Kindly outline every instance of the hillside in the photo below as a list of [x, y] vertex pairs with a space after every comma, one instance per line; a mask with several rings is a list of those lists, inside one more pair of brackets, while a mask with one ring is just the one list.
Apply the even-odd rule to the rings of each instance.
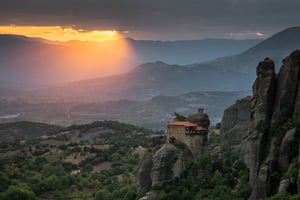
[[16, 139], [20, 140], [25, 139], [23, 140], [30, 139], [34, 139], [40, 136], [45, 135], [49, 135], [53, 134], [62, 129], [63, 128], [55, 125], [51, 125], [43, 123], [31, 122], [24, 121], [20, 121], [18, 122], [8, 123], [4, 123], [0, 124], [0, 132], [1, 138], [0, 136], [0, 141], [10, 140], [14, 140]]
[[[16, 138], [8, 142], [0, 141], [0, 175], [1, 179], [0, 194], [0, 199], [9, 199], [13, 198], [34, 200], [39, 199], [100, 199], [133, 200], [138, 199], [145, 195], [146, 191], [137, 189], [139, 164], [147, 154], [158, 150], [165, 141], [162, 132], [155, 132], [127, 124], [121, 123], [114, 121], [102, 121], [83, 125], [71, 126], [59, 131], [54, 134], [37, 138], [34, 140], [20, 140]], [[181, 187], [188, 182], [189, 186], [182, 194], [191, 199], [196, 195], [194, 189], [201, 185], [207, 187], [209, 185], [219, 186], [220, 182], [212, 181], [217, 178], [221, 181], [231, 181], [242, 176], [247, 176], [247, 172], [241, 164], [236, 164], [231, 168], [231, 164], [237, 160], [234, 151], [227, 149], [224, 159], [232, 159], [232, 161], [226, 168], [227, 172], [222, 175], [213, 176], [213, 171], [206, 173], [205, 178], [202, 174], [192, 175], [201, 169], [205, 170], [210, 167], [213, 170], [221, 170], [218, 167], [219, 161], [210, 161], [205, 157], [201, 158], [193, 168], [189, 168], [189, 173], [186, 173], [179, 182], [168, 182], [168, 189], [161, 188], [162, 192], [161, 197], [167, 198], [167, 196], [174, 195], [170, 188]], [[227, 189], [225, 194], [234, 197], [247, 195], [250, 189], [241, 187], [237, 192], [231, 192]], [[191, 180], [194, 182], [197, 178], [205, 180], [212, 179], [206, 183], [199, 183], [200, 185], [190, 185], [187, 180]], [[219, 137], [214, 135], [211, 145], [219, 144]], [[200, 197], [205, 197], [208, 191], [212, 191], [212, 188], [206, 188]], [[220, 197], [220, 192], [211, 193], [211, 197]], [[13, 129], [17, 124], [7, 124]], [[237, 170], [243, 171], [237, 175]], [[245, 184], [243, 179], [243, 183], [238, 185]], [[180, 197], [181, 193], [176, 196]]]
[[[132, 200], [136, 198], [139, 194], [136, 187], [136, 179], [140, 157], [146, 151], [145, 147], [155, 151], [162, 142], [162, 134], [131, 125], [112, 121], [103, 121], [83, 125], [71, 126], [55, 132], [55, 134], [45, 135], [38, 137], [33, 133], [29, 135], [35, 139], [22, 139], [11, 137], [6, 141], [6, 135], [1, 135], [2, 141], [0, 141], [0, 199], [27, 199], [31, 200], [42, 199], [101, 199], [103, 194], [108, 199], [125, 199]], [[1, 134], [5, 131], [10, 132], [20, 127], [20, 124], [12, 123], [0, 127]], [[27, 126], [23, 126], [25, 131], [30, 123], [33, 129], [37, 123], [24, 122]]]

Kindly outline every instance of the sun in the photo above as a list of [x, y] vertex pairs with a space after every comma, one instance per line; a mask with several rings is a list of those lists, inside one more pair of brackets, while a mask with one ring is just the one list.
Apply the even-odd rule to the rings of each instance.
[[0, 34], [6, 34], [23, 35], [29, 37], [34, 37], [41, 38], [52, 41], [70, 41], [74, 40], [79, 41], [86, 41], [101, 42], [111, 40], [119, 40], [121, 36], [117, 31], [113, 30], [94, 30], [90, 31], [81, 29], [75, 29], [71, 27], [51, 26], [22, 26], [11, 25], [7, 26], [0, 26]]

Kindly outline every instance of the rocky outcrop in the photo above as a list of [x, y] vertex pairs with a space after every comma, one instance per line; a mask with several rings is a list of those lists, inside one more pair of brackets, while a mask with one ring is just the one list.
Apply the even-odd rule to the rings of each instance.
[[151, 186], [152, 186], [152, 182], [151, 177], [150, 175], [153, 164], [152, 159], [153, 154], [146, 152], [148, 153], [145, 153], [141, 160], [140, 165], [140, 169], [138, 175], [138, 181], [139, 189], [142, 190], [146, 191], [150, 190]]
[[[291, 56], [286, 57], [283, 61], [283, 66], [282, 66], [278, 75], [277, 88], [274, 105], [273, 109], [272, 124], [273, 126], [284, 121], [286, 116], [292, 116], [295, 108], [295, 100], [297, 96], [298, 89], [298, 85], [300, 66], [300, 51], [295, 51], [289, 55]], [[296, 107], [298, 112], [299, 107]]]
[[295, 137], [295, 132], [296, 134], [295, 128], [294, 128], [290, 130], [285, 134], [283, 139], [281, 143], [279, 153], [280, 151], [279, 158], [279, 162], [278, 162], [281, 173], [283, 173], [287, 170], [292, 158], [294, 155], [293, 151], [295, 151], [294, 149], [297, 144], [297, 140]]
[[250, 98], [249, 96], [242, 99], [236, 101], [236, 103], [231, 106], [224, 111], [224, 114], [222, 120], [220, 133], [222, 137], [222, 141], [226, 144], [228, 144], [234, 146], [239, 146], [241, 143], [243, 138], [247, 135], [248, 125], [248, 124], [250, 120], [250, 108], [251, 96]]
[[[179, 141], [175, 141], [174, 143], [167, 143], [162, 146], [153, 156], [147, 156], [143, 159], [139, 173], [138, 177], [139, 189], [149, 190], [153, 186], [159, 185], [168, 180], [170, 180], [176, 177], [179, 177], [183, 170], [185, 170], [187, 166], [187, 163], [193, 159], [193, 156], [188, 147], [183, 143]], [[149, 200], [153, 199], [157, 199], [155, 194], [158, 194], [151, 189], [143, 199], [147, 199]], [[151, 165], [151, 171], [149, 169]], [[142, 179], [146, 178], [146, 180]], [[151, 183], [151, 185], [148, 184]]]
[[279, 185], [278, 192], [282, 192], [287, 191], [288, 187], [289, 187], [290, 183], [289, 179], [285, 179], [281, 180]]
[[[300, 170], [298, 170], [297, 183], [297, 189], [299, 193], [300, 190]], [[298, 163], [300, 163], [300, 147], [299, 145], [298, 158]]]
[[[253, 189], [250, 199], [258, 199], [266, 197], [268, 188], [266, 188], [268, 184], [264, 184], [270, 181], [270, 171], [268, 163], [261, 163], [267, 158], [268, 149], [270, 144], [268, 143], [269, 139], [270, 121], [272, 113], [275, 90], [276, 83], [275, 82], [275, 69], [274, 62], [269, 59], [265, 59], [264, 61], [260, 62], [257, 68], [257, 77], [254, 83], [253, 88], [253, 96], [251, 100], [251, 110], [249, 128], [248, 134], [245, 143], [248, 145], [243, 145], [241, 150], [242, 154], [249, 154], [243, 158], [246, 164], [248, 164], [250, 171], [250, 178], [249, 182]], [[259, 191], [261, 192], [254, 192]]]
[[198, 113], [191, 115], [190, 114], [187, 118], [187, 121], [194, 123], [207, 129], [209, 128], [210, 123], [209, 116], [205, 113], [204, 112], [203, 108], [199, 108], [198, 111]]
[[[293, 192], [298, 189], [300, 193], [300, 169], [297, 175], [292, 174], [296, 177], [289, 177], [289, 181], [285, 180], [280, 182], [280, 179], [286, 175], [289, 167], [293, 163], [300, 160], [299, 139], [300, 132], [299, 128], [300, 122], [300, 51], [296, 50], [283, 60], [283, 64], [277, 76], [275, 72], [274, 62], [268, 58], [258, 64], [257, 71], [257, 77], [253, 85], [253, 94], [250, 105], [250, 117], [249, 122], [237, 122], [237, 103], [227, 109], [224, 113], [222, 127], [222, 137], [225, 142], [236, 145], [230, 137], [230, 133], [234, 137], [242, 137], [241, 144], [241, 152], [240, 156], [249, 169], [250, 173], [249, 182], [252, 187], [252, 193], [249, 199], [253, 200], [265, 198], [279, 191], [284, 191]], [[232, 133], [235, 128], [241, 126], [246, 127], [245, 123], [247, 124], [247, 129], [238, 136]], [[245, 112], [248, 112], [246, 107]]]
[[207, 150], [207, 152], [209, 156], [212, 160], [216, 162], [220, 162], [223, 161], [224, 157], [224, 153], [222, 147], [219, 145], [211, 145]]
[[156, 152], [154, 156], [153, 157], [153, 166], [151, 171], [151, 175], [152, 183], [153, 186], [161, 183], [167, 180], [170, 180], [176, 177], [179, 177], [181, 173], [186, 167], [186, 162], [188, 158], [192, 159], [192, 155], [187, 146], [183, 143], [177, 141], [173, 144], [168, 143], [164, 144], [160, 150]]

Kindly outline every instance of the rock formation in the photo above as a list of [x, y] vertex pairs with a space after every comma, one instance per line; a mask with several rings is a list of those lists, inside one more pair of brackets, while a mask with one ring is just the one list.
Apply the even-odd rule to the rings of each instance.
[[[234, 145], [241, 144], [241, 158], [250, 170], [250, 178], [249, 182], [252, 187], [252, 193], [249, 199], [253, 200], [265, 198], [278, 192], [285, 190], [291, 193], [300, 192], [300, 170], [298, 170], [298, 175], [288, 173], [288, 169], [292, 166], [297, 166], [295, 163], [300, 161], [299, 137], [300, 133], [299, 127], [300, 123], [300, 51], [296, 50], [283, 60], [283, 65], [276, 76], [274, 62], [268, 58], [258, 64], [257, 71], [257, 77], [253, 85], [253, 95], [250, 100], [243, 99], [245, 108], [241, 107], [242, 111], [237, 108], [241, 103], [239, 101], [225, 111], [222, 121], [222, 128], [221, 132], [223, 141], [228, 144]], [[250, 113], [249, 121], [246, 117], [240, 120], [239, 113], [245, 114]], [[287, 175], [290, 178], [286, 179]]]
[[297, 144], [297, 139], [295, 133], [296, 135], [295, 127], [287, 132], [286, 133], [283, 138], [280, 146], [279, 155], [279, 160], [278, 164], [279, 166], [279, 170], [282, 172], [280, 173], [284, 173], [287, 169], [291, 160], [290, 156], [293, 155], [294, 148]]
[[[139, 189], [147, 191], [152, 187], [161, 184], [166, 181], [174, 178], [179, 177], [183, 170], [185, 170], [187, 166], [187, 163], [193, 159], [193, 156], [188, 147], [184, 143], [177, 141], [173, 143], [165, 143], [152, 157], [148, 154], [144, 155], [140, 166], [141, 166], [138, 176]], [[143, 199], [152, 200], [156, 200], [157, 198], [155, 190], [151, 190], [147, 194]]]
[[190, 114], [187, 118], [187, 121], [194, 123], [207, 129], [209, 128], [210, 122], [208, 115], [205, 113], [204, 112], [203, 108], [200, 107], [198, 110], [198, 113], [191, 115]]
[[249, 121], [250, 121], [250, 107], [251, 97], [247, 96], [249, 97], [242, 98], [244, 99], [237, 100], [235, 104], [227, 108], [224, 112], [224, 116], [222, 120], [221, 127], [221, 132], [222, 140], [227, 144], [234, 146], [238, 146], [241, 144], [242, 140], [246, 135]]
[[140, 168], [138, 176], [138, 182], [139, 188], [144, 190], [146, 191], [150, 190], [151, 186], [152, 186], [152, 182], [151, 177], [150, 175], [153, 164], [152, 157], [154, 155], [150, 154], [152, 153], [146, 152], [143, 157], [140, 164]]
[[180, 176], [181, 172], [185, 169], [186, 169], [186, 162], [187, 162], [189, 158], [190, 160], [193, 158], [191, 153], [187, 146], [183, 143], [178, 141], [173, 144], [167, 143], [163, 145], [161, 149], [154, 154], [153, 159], [153, 166], [151, 172], [152, 185], [154, 186], [163, 182]]
[[[299, 193], [300, 190], [300, 170], [298, 170], [297, 183], [297, 189]], [[298, 158], [298, 163], [300, 163], [300, 147], [299, 145]]]

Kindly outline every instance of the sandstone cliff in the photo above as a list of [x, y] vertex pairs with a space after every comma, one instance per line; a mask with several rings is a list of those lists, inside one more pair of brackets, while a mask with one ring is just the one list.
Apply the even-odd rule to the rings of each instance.
[[300, 172], [298, 164], [300, 160], [299, 138], [300, 134], [299, 123], [300, 125], [300, 51], [296, 50], [283, 60], [283, 64], [278, 74], [275, 74], [275, 69], [274, 62], [268, 58], [261, 62], [257, 67], [257, 77], [253, 85], [253, 96], [239, 101], [224, 112], [221, 131], [223, 141], [228, 144], [233, 145], [237, 145], [241, 144], [241, 158], [250, 170], [250, 184], [253, 188], [250, 200], [262, 199], [281, 191], [286, 191], [290, 193], [300, 192]]

